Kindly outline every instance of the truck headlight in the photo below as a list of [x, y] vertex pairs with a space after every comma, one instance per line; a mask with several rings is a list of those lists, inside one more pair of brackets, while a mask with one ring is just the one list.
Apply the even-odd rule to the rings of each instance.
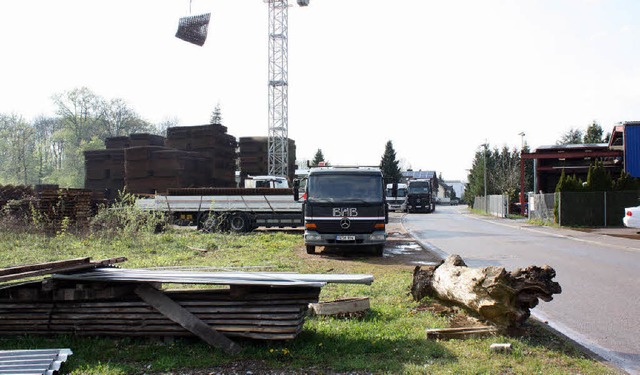
[[370, 240], [375, 241], [384, 241], [386, 238], [386, 234], [382, 233], [380, 234], [375, 234], [371, 235]]
[[317, 241], [321, 240], [321, 235], [316, 233], [308, 233], [304, 236], [306, 240], [311, 241]]

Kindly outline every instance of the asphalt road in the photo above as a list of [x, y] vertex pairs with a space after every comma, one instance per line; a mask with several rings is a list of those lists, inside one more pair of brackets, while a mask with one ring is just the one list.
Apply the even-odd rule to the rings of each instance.
[[532, 265], [550, 265], [558, 272], [555, 280], [560, 283], [563, 291], [550, 302], [541, 301], [532, 311], [533, 315], [627, 372], [631, 374], [640, 374], [640, 240], [628, 239], [564, 229], [536, 226], [524, 222], [473, 215], [463, 206], [438, 206], [434, 214], [407, 214], [402, 219], [403, 227], [422, 245], [443, 256], [450, 254], [459, 254], [470, 267], [495, 265], [504, 266], [507, 270]]

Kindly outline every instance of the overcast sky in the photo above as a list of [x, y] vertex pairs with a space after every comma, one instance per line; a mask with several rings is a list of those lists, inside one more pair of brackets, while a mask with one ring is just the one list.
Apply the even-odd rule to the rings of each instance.
[[[453, 1], [311, 0], [309, 7], [300, 8], [292, 0], [289, 12], [289, 136], [296, 141], [298, 159], [312, 159], [318, 148], [332, 164], [379, 165], [386, 141], [391, 140], [404, 167], [441, 172], [445, 179], [465, 179], [477, 148], [486, 141], [493, 146], [521, 147], [521, 131], [532, 148], [553, 143], [570, 128], [585, 128], [595, 119], [608, 133], [616, 122], [640, 120], [640, 1], [554, 0], [467, 0]], [[193, 0], [189, 14], [189, 0], [21, 0], [0, 2], [0, 113], [16, 113], [29, 120], [39, 115], [54, 115], [51, 95], [84, 86], [107, 99], [122, 98], [145, 119], [154, 123], [176, 117], [182, 126], [206, 124], [214, 107], [220, 102], [224, 124], [235, 137], [268, 135], [267, 67], [267, 4], [260, 0]], [[212, 12], [208, 38], [202, 48], [174, 37], [180, 16]]]

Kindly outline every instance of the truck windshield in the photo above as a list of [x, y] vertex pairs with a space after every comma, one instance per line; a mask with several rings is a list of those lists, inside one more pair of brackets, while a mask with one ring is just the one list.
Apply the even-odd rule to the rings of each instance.
[[429, 193], [430, 191], [430, 187], [426, 184], [410, 184], [408, 188], [410, 194], [418, 194]]
[[352, 200], [368, 202], [381, 202], [383, 191], [382, 182], [380, 176], [372, 175], [355, 175], [337, 174], [335, 175], [323, 174], [310, 176], [308, 183], [308, 196], [310, 200], [328, 200], [333, 201], [348, 200]]
[[[402, 188], [398, 188], [396, 193], [396, 197], [406, 197], [407, 193], [406, 189]], [[393, 196], [393, 189], [391, 188], [387, 188], [386, 194], [388, 198], [389, 197]]]

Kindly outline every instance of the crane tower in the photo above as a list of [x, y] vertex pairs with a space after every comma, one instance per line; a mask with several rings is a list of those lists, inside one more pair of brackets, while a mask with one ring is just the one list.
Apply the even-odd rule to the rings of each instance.
[[[288, 177], [289, 152], [288, 131], [288, 6], [288, 0], [263, 0], [268, 3], [269, 11], [269, 19], [268, 26], [269, 30], [268, 99], [269, 120], [268, 125], [268, 175]], [[297, 0], [299, 6], [308, 6], [309, 0]]]

